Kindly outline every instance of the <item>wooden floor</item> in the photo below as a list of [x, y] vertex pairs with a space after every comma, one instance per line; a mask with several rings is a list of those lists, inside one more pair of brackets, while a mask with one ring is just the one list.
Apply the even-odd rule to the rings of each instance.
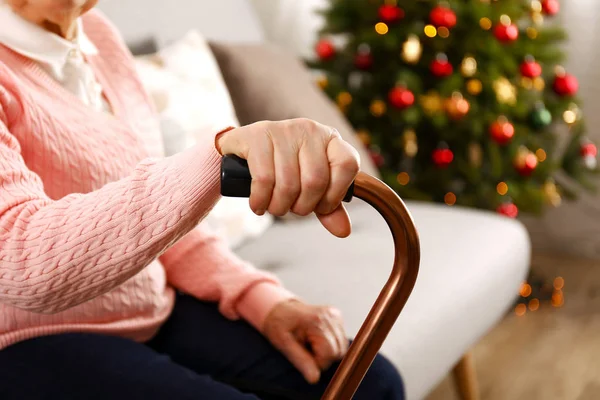
[[[561, 275], [565, 281], [564, 293], [565, 305], [559, 309], [546, 305], [535, 312], [529, 312], [524, 316], [510, 315], [474, 348], [482, 400], [600, 400], [600, 262], [594, 262], [542, 255], [535, 255], [533, 263], [534, 272], [553, 278]], [[447, 378], [426, 400], [458, 400], [451, 379]]]

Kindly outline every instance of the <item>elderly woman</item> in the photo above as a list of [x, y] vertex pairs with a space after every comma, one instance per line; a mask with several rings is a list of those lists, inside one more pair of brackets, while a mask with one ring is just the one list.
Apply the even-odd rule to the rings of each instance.
[[[261, 123], [215, 133], [211, 139], [171, 158], [162, 157], [161, 141], [153, 109], [135, 72], [132, 58], [115, 29], [98, 13], [91, 10], [98, 0], [2, 0], [0, 16], [0, 399], [41, 399], [274, 399], [319, 398], [349, 345], [337, 310], [306, 304], [281, 287], [277, 280], [238, 259], [199, 223], [218, 199], [220, 157], [224, 154], [236, 154], [248, 160], [253, 177], [250, 204], [255, 213], [316, 215], [331, 233], [342, 238], [350, 233], [350, 223], [341, 201], [358, 170], [357, 154], [334, 129], [306, 120]], [[403, 390], [399, 374], [384, 358], [378, 357], [355, 397], [362, 399], [402, 399]]]

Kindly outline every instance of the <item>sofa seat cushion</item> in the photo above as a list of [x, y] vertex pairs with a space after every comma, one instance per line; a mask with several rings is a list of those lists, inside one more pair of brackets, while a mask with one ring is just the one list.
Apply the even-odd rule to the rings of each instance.
[[[406, 382], [409, 399], [421, 399], [447, 374], [460, 357], [500, 320], [515, 300], [520, 284], [526, 279], [530, 257], [530, 242], [527, 232], [519, 222], [489, 213], [429, 204], [408, 203], [420, 234], [422, 253], [420, 272], [414, 291], [382, 350], [399, 368]], [[360, 201], [355, 201], [350, 210], [353, 223], [353, 234], [347, 239], [335, 239], [313, 218], [276, 224], [257, 240], [248, 243], [238, 250], [239, 254], [259, 267], [274, 272], [288, 288], [311, 303], [335, 305], [343, 311], [349, 335], [355, 335], [389, 275], [393, 260], [393, 243], [387, 225], [375, 210]]]

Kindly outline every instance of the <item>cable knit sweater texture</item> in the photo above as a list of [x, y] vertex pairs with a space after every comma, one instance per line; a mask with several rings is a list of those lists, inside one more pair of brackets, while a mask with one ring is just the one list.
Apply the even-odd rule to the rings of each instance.
[[127, 337], [139, 341], [149, 340], [173, 310], [175, 289], [204, 300], [218, 302], [222, 313], [230, 319], [244, 318], [259, 329], [265, 317], [275, 304], [292, 296], [271, 275], [258, 271], [232, 254], [220, 239], [209, 232], [199, 223], [219, 198], [219, 158], [213, 138], [169, 159], [162, 156], [162, 142], [153, 108], [136, 74], [132, 57], [113, 26], [96, 10], [82, 17], [86, 33], [98, 48], [99, 54], [88, 59], [115, 115], [93, 111], [62, 87], [33, 62], [0, 45], [0, 349], [20, 341], [43, 335], [71, 332], [93, 332]]

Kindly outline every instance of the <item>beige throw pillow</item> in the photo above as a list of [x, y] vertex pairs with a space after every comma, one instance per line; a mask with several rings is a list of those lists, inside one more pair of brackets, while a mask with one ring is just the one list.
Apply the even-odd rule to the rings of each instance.
[[[228, 91], [213, 55], [205, 39], [197, 32], [191, 31], [184, 37], [153, 55], [136, 59], [139, 73], [159, 112], [166, 154], [171, 155], [191, 147], [198, 141], [226, 127], [239, 125]], [[251, 210], [246, 199], [223, 198], [203, 221], [225, 238], [230, 246], [234, 248], [248, 240], [261, 234], [273, 223], [273, 218], [269, 215], [258, 217]]]
[[361, 170], [379, 178], [379, 174], [363, 144], [358, 138], [349, 123], [337, 108], [316, 85], [312, 76], [308, 70], [297, 57], [279, 48], [268, 45], [236, 45], [220, 43], [211, 43], [211, 47], [215, 55], [228, 88], [240, 123], [244, 125], [263, 120], [282, 120], [302, 117], [309, 118], [338, 129], [345, 140], [359, 151], [361, 158]]

